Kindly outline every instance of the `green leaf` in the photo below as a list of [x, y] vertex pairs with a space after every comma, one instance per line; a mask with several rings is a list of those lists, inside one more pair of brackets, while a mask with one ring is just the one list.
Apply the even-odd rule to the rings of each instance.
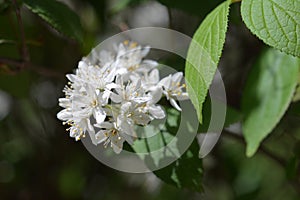
[[202, 166], [202, 160], [198, 157], [199, 153], [199, 146], [196, 139], [189, 148], [180, 158], [170, 165], [160, 170], [154, 171], [154, 174], [162, 180], [167, 183], [175, 186], [179, 188], [188, 188], [194, 191], [198, 191], [199, 192], [203, 191], [202, 184], [203, 171]]
[[251, 156], [255, 153], [263, 139], [270, 133], [282, 117], [287, 109], [292, 99], [297, 82], [299, 59], [285, 54], [274, 49], [270, 49], [263, 53], [257, 63], [254, 65], [252, 70], [249, 75], [244, 91], [242, 99], [242, 111], [245, 117], [243, 125], [243, 131], [247, 146], [246, 152], [247, 156]]
[[65, 4], [58, 2], [54, 0], [24, 0], [25, 5], [34, 13], [36, 14], [43, 19], [51, 26], [59, 32], [66, 36], [79, 41], [82, 42], [83, 33], [81, 23], [80, 25], [80, 20], [76, 13], [69, 9]]
[[186, 66], [185, 73], [186, 71], [186, 79], [188, 92], [191, 100], [196, 109], [199, 120], [202, 124], [202, 105], [205, 100], [209, 87], [212, 81], [220, 58], [225, 40], [226, 33], [227, 29], [230, 1], [225, 1], [211, 12], [204, 20], [194, 35], [188, 51]]
[[[167, 110], [167, 119], [165, 124], [161, 126], [159, 125], [155, 126], [151, 124], [145, 127], [139, 127], [145, 131], [138, 130], [135, 132], [140, 133], [144, 133], [148, 138], [136, 140], [132, 146], [135, 152], [140, 153], [144, 153], [149, 152], [149, 155], [140, 154], [141, 159], [143, 159], [149, 169], [153, 169], [161, 164], [165, 161], [172, 157], [180, 155], [179, 148], [178, 138], [175, 136], [177, 132], [178, 128], [178, 124], [183, 123], [181, 120], [180, 112], [172, 108]], [[179, 188], [188, 188], [195, 191], [202, 191], [202, 175], [203, 177], [202, 160], [198, 157], [199, 151], [199, 146], [196, 140], [194, 140], [187, 150], [175, 161], [169, 165], [153, 172], [163, 181], [167, 183], [175, 186]], [[164, 147], [168, 144], [169, 145], [171, 141], [175, 141], [173, 144], [176, 146], [170, 146], [166, 148], [161, 152], [156, 153], [154, 152]], [[193, 133], [186, 129], [186, 134], [191, 134]]]
[[246, 25], [253, 33], [267, 44], [282, 51], [292, 55], [300, 57], [300, 0], [243, 0], [242, 2], [241, 11], [242, 17]]

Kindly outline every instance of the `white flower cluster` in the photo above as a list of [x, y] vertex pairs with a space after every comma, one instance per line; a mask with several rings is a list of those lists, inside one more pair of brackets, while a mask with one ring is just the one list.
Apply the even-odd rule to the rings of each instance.
[[116, 153], [120, 153], [122, 149], [124, 140], [131, 144], [136, 136], [135, 129], [136, 124], [144, 126], [154, 119], [161, 119], [165, 117], [165, 113], [161, 106], [157, 104], [164, 95], [176, 109], [180, 111], [181, 109], [176, 101], [188, 99], [187, 93], [183, 91], [185, 84], [181, 84], [181, 80], [183, 76], [182, 71], [168, 76], [160, 80], [157, 62], [152, 60], [144, 59], [150, 50], [149, 46], [142, 47], [135, 42], [125, 41], [114, 48], [116, 52], [103, 51], [89, 59], [84, 59], [80, 61], [76, 70], [75, 74], [68, 74], [67, 77], [70, 82], [64, 88], [65, 97], [59, 99], [59, 105], [64, 109], [57, 114], [58, 119], [71, 126], [66, 130], [70, 132], [70, 136], [79, 141], [81, 137], [85, 137], [85, 133], [88, 132], [94, 145], [104, 143], [105, 148], [110, 145]]

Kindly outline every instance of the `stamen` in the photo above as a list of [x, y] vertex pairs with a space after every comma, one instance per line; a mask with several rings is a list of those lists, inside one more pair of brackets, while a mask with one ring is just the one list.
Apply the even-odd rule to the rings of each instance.
[[130, 44], [130, 48], [134, 48], [137, 47], [138, 43], [137, 42], [133, 42]]
[[125, 40], [123, 43], [124, 45], [128, 45], [129, 44], [129, 40]]

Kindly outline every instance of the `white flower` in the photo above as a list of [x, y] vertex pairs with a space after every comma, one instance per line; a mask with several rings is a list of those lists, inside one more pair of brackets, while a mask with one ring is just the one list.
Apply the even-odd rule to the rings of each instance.
[[[157, 90], [159, 81], [159, 73], [158, 69], [154, 69], [148, 73], [145, 73], [143, 77], [141, 79], [141, 84], [144, 90], [148, 91]], [[133, 77], [130, 79], [135, 80], [133, 79], [137, 77]]]
[[145, 92], [141, 86], [141, 82], [140, 79], [139, 79], [134, 82], [128, 82], [126, 86], [124, 86], [123, 79], [123, 77], [122, 76], [118, 76], [116, 79], [116, 85], [115, 92], [111, 93], [110, 97], [113, 102], [116, 103], [120, 103], [124, 102], [133, 101], [139, 103], [145, 102], [150, 99], [149, 98], [148, 96], [145, 96]]
[[[96, 133], [96, 137], [97, 143], [103, 143], [104, 141], [104, 146], [107, 147], [109, 143], [110, 143], [115, 153], [120, 153], [122, 149], [126, 136], [124, 138], [124, 134], [118, 129], [116, 122], [103, 122], [95, 125], [97, 127], [102, 129]], [[128, 139], [128, 142], [130, 142], [133, 140]]]
[[119, 44], [119, 46], [115, 48], [117, 52], [115, 64], [117, 69], [117, 73], [123, 76], [124, 81], [130, 80], [129, 79], [129, 77], [133, 75], [138, 76], [141, 74], [146, 73], [155, 68], [158, 64], [156, 61], [144, 59], [144, 57], [148, 54], [150, 50], [150, 46], [146, 46], [144, 47], [140, 46], [135, 42], [124, 41], [123, 43]]
[[178, 72], [173, 75], [170, 75], [162, 79], [159, 83], [163, 90], [163, 93], [167, 98], [170, 102], [172, 106], [176, 108], [177, 110], [181, 111], [181, 109], [177, 103], [176, 100], [184, 100], [188, 99], [188, 95], [187, 92], [183, 92], [182, 89], [186, 87], [185, 84], [181, 84], [181, 79], [183, 78], [183, 74], [182, 72]]
[[152, 120], [165, 118], [165, 113], [162, 107], [158, 104], [164, 93], [166, 97], [176, 109], [181, 110], [176, 101], [179, 100], [184, 100], [188, 98], [187, 93], [182, 90], [186, 85], [180, 84], [183, 74], [179, 72], [164, 78], [160, 81], [159, 72], [157, 68], [158, 64], [156, 61], [144, 59], [150, 50], [149, 46], [143, 47], [134, 42], [124, 41], [115, 48], [116, 52], [104, 51], [98, 52], [94, 49], [90, 56], [80, 61], [74, 74], [68, 74], [67, 77], [69, 81], [68, 85], [64, 88], [65, 97], [59, 99], [59, 104], [63, 109], [57, 114], [57, 118], [70, 126], [67, 130], [70, 132], [70, 136], [78, 140], [83, 137], [88, 133], [94, 145], [104, 143], [105, 148], [110, 144], [115, 153], [120, 153], [123, 147], [125, 141], [132, 145], [137, 134], [135, 131], [136, 126], [147, 126]]

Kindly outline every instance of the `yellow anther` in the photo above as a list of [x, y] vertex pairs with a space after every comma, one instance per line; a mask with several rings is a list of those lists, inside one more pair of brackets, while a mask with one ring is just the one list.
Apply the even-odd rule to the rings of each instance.
[[128, 45], [129, 44], [129, 40], [125, 40], [123, 43], [124, 45]]
[[130, 44], [130, 48], [134, 48], [137, 47], [138, 43], [137, 42], [133, 42]]
[[98, 104], [97, 100], [95, 100], [97, 99], [93, 100], [91, 104], [93, 106], [91, 107], [96, 107]]
[[113, 135], [111, 136], [115, 136], [117, 134], [117, 130], [113, 129], [111, 134]]

